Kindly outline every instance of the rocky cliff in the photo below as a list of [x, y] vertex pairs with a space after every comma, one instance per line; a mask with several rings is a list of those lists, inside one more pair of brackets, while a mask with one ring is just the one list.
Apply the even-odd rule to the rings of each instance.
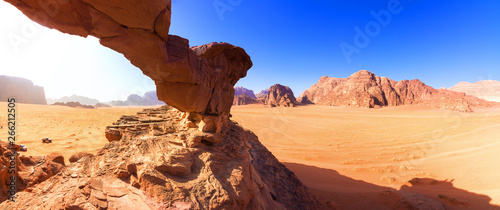
[[278, 84], [275, 84], [269, 88], [269, 91], [265, 99], [265, 104], [274, 107], [284, 106], [285, 107], [294, 107], [297, 103], [296, 99], [294, 96], [293, 92], [289, 87]]
[[437, 90], [416, 79], [411, 81], [405, 80], [397, 82], [385, 77], [379, 77], [368, 71], [363, 70], [353, 74], [346, 79], [333, 78], [324, 76], [316, 84], [312, 86], [300, 95], [301, 101], [305, 96], [310, 101], [316, 104], [338, 106], [349, 106], [370, 108], [388, 106], [395, 106], [413, 104], [423, 104], [435, 108], [447, 109], [455, 111], [472, 112], [472, 107], [483, 106], [492, 106], [492, 103], [480, 99], [466, 94], [442, 89]]
[[475, 96], [482, 99], [489, 101], [500, 102], [500, 81], [490, 80], [482, 80], [484, 81], [479, 81], [474, 83], [464, 82], [457, 83], [456, 85], [448, 89], [453, 91], [466, 93], [468, 95]]
[[257, 99], [256, 98], [256, 97], [253, 91], [254, 90], [250, 90], [242, 87], [234, 87], [235, 91], [235, 96], [242, 95], [244, 94], [250, 97], [251, 98]]
[[35, 86], [32, 81], [23, 78], [6, 76], [0, 75], [0, 101], [6, 101], [10, 98], [15, 98], [17, 103], [40, 104], [47, 104], [45, 96], [44, 88], [39, 86]]
[[257, 101], [253, 98], [245, 94], [241, 94], [243, 95], [236, 95], [234, 98], [233, 102], [233, 106], [245, 105], [257, 103]]
[[[206, 124], [194, 115], [165, 106], [157, 109], [147, 109], [134, 116], [124, 116], [106, 130], [106, 136], [110, 142], [94, 156], [90, 155], [74, 155], [69, 166], [57, 169], [57, 175], [43, 177], [47, 180], [35, 185], [28, 185], [28, 189], [18, 193], [16, 202], [4, 202], [0, 204], [0, 209], [20, 209], [26, 206], [56, 209], [186, 209], [317, 209], [321, 207], [317, 200], [313, 197], [292, 172], [279, 162], [259, 141], [251, 131], [246, 130], [229, 120], [223, 121], [220, 127], [221, 133], [206, 132]], [[22, 169], [20, 173], [28, 172], [33, 169], [32, 165]]]

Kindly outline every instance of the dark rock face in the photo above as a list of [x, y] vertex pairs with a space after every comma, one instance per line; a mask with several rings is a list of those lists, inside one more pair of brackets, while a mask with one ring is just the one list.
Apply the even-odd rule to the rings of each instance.
[[[0, 204], [0, 209], [15, 209], [26, 205], [57, 209], [72, 208], [94, 209], [99, 208], [136, 207], [140, 209], [162, 209], [175, 208], [198, 209], [321, 209], [320, 204], [290, 170], [283, 165], [261, 144], [256, 135], [229, 120], [222, 121], [220, 135], [208, 132], [203, 132], [210, 123], [210, 116], [200, 117], [165, 106], [157, 109], [146, 109], [135, 116], [124, 116], [113, 125], [106, 128], [106, 133], [112, 132], [121, 136], [119, 140], [113, 140], [109, 143], [94, 156], [87, 154], [76, 154], [70, 158], [71, 164], [45, 182], [33, 186], [31, 190], [18, 193], [17, 202], [4, 202]], [[47, 196], [52, 199], [46, 201]]]
[[0, 101], [6, 101], [10, 98], [15, 98], [17, 103], [40, 104], [46, 105], [47, 103], [45, 96], [44, 88], [39, 86], [35, 86], [32, 81], [22, 78], [6, 76], [0, 75]]
[[251, 98], [256, 99], [256, 97], [253, 91], [254, 90], [250, 90], [242, 87], [234, 87], [235, 91], [235, 96], [243, 95], [244, 94]]
[[423, 104], [435, 108], [449, 109], [454, 111], [471, 112], [472, 110], [471, 106], [493, 106], [489, 102], [470, 96], [464, 94], [446, 90], [438, 90], [426, 85], [419, 80], [403, 80], [398, 82], [384, 77], [379, 77], [368, 71], [364, 70], [352, 74], [348, 79], [331, 78], [324, 76], [314, 85], [301, 94], [300, 99], [307, 97], [310, 102], [321, 105], [348, 106], [370, 108], [388, 106], [395, 106], [413, 104]]
[[294, 96], [293, 92], [289, 87], [280, 85], [281, 84], [277, 84], [272, 86], [271, 86], [267, 95], [265, 99], [265, 104], [270, 106], [273, 107], [281, 106], [288, 107], [294, 107], [297, 103], [296, 99]]

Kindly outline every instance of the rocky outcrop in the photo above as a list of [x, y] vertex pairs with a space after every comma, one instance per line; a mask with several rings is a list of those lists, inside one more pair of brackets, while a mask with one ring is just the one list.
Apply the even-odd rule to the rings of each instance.
[[281, 84], [277, 84], [272, 86], [271, 86], [267, 95], [265, 99], [265, 104], [272, 107], [277, 107], [281, 106], [288, 107], [294, 107], [297, 103], [296, 99], [294, 96], [293, 92], [289, 87], [280, 85]]
[[113, 106], [148, 106], [161, 105], [165, 105], [165, 102], [159, 100], [156, 94], [156, 91], [149, 91], [151, 92], [146, 92], [142, 97], [136, 94], [132, 94], [128, 96], [126, 101], [113, 101], [109, 103]]
[[203, 118], [165, 106], [157, 109], [146, 109], [135, 116], [124, 116], [106, 129], [106, 133], [113, 133], [113, 136], [121, 136], [118, 140], [113, 139], [94, 156], [83, 154], [71, 159], [70, 164], [62, 172], [29, 190], [18, 193], [16, 202], [5, 202], [0, 205], [0, 209], [14, 209], [26, 206], [37, 206], [41, 208], [63, 209], [68, 208], [98, 209], [103, 208], [116, 209], [123, 207], [142, 209], [300, 209], [320, 209], [320, 205], [293, 173], [278, 161], [259, 141], [255, 134], [242, 128], [232, 121], [228, 120], [222, 122], [220, 135], [203, 131], [213, 118], [207, 115]]
[[245, 105], [257, 103], [255, 99], [245, 94], [241, 94], [243, 95], [238, 95], [234, 97], [233, 104], [233, 106], [236, 106]]
[[5, 0], [21, 10], [26, 16], [42, 25], [66, 33], [86, 37], [90, 35], [99, 38], [101, 44], [123, 54], [134, 65], [141, 69], [144, 74], [152, 78], [155, 82], [159, 99], [183, 111], [217, 115], [228, 114], [233, 101], [234, 93], [233, 87], [239, 79], [245, 76], [248, 69], [252, 67], [251, 59], [242, 48], [225, 43], [212, 43], [190, 48], [188, 40], [177, 36], [169, 35], [171, 8], [171, 0], [163, 0], [142, 1], [134, 0], [123, 1], [113, 0], [108, 1], [86, 0], [60, 1]]
[[47, 104], [45, 96], [44, 88], [39, 86], [35, 86], [32, 81], [23, 78], [7, 76], [0, 75], [0, 101], [6, 101], [11, 98], [15, 99], [17, 103], [40, 104]]
[[482, 80], [484, 81], [479, 81], [474, 83], [464, 82], [460, 82], [458, 83], [454, 86], [448, 89], [453, 91], [466, 93], [468, 95], [475, 96], [481, 99], [483, 99], [489, 101], [500, 102], [500, 81], [492, 80]]
[[379, 77], [368, 71], [364, 70], [352, 74], [348, 79], [331, 78], [324, 76], [314, 85], [301, 94], [300, 98], [306, 97], [315, 104], [337, 106], [348, 106], [370, 108], [388, 106], [394, 106], [414, 104], [423, 104], [434, 108], [447, 109], [455, 111], [472, 112], [472, 107], [483, 106], [492, 106], [492, 103], [465, 94], [447, 90], [438, 90], [426, 85], [419, 80], [404, 80], [397, 82], [385, 77]]
[[267, 90], [263, 90], [256, 94], [256, 98], [259, 99], [265, 98], [267, 95], [269, 91], [269, 89], [265, 89]]
[[[57, 174], [64, 169], [64, 159], [62, 155], [57, 153], [54, 153], [44, 157], [40, 156], [31, 157], [27, 157], [18, 153], [19, 149], [18, 145], [13, 147], [4, 142], [0, 142], [0, 203], [6, 200], [11, 196], [9, 192], [12, 174], [9, 172], [11, 164], [11, 160], [15, 158], [15, 164], [17, 172], [18, 172], [14, 182], [17, 190], [20, 191], [24, 190], [29, 192], [33, 187], [42, 182]], [[6, 209], [5, 207], [0, 209]]]
[[257, 99], [255, 98], [257, 98], [254, 93], [253, 90], [251, 90], [241, 87], [234, 87], [235, 91], [235, 96], [243, 95], [244, 94], [251, 98]]

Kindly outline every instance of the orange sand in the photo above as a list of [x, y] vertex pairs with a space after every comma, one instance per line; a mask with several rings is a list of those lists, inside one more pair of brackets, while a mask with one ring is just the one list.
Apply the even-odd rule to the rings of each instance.
[[[115, 122], [123, 115], [133, 115], [144, 108], [140, 107], [133, 107], [105, 108], [93, 109], [73, 108], [61, 106], [21, 104], [17, 103], [16, 110], [17, 144], [23, 144], [28, 147], [28, 151], [21, 153], [27, 156], [45, 155], [54, 152], [58, 152], [64, 155], [67, 164], [70, 156], [75, 153], [83, 151], [88, 152], [95, 153], [104, 146], [108, 142], [104, 133], [106, 126], [111, 125]], [[0, 125], [4, 126], [0, 131], [0, 141], [7, 141], [8, 137], [7, 122], [7, 102], [0, 102]], [[41, 141], [43, 137], [48, 137], [52, 139], [53, 143], [48, 144]]]
[[[380, 193], [392, 189], [420, 192], [442, 203], [449, 209], [467, 207], [471, 209], [481, 209], [500, 208], [490, 206], [488, 202], [500, 205], [500, 107], [473, 113], [462, 113], [439, 110], [433, 110], [420, 106], [407, 106], [376, 109], [346, 108], [310, 105], [293, 108], [267, 108], [261, 105], [246, 105], [232, 108], [233, 119], [241, 125], [257, 134], [262, 143], [282, 162], [286, 165], [315, 193], [322, 202], [344, 209], [383, 209], [395, 198], [389, 194]], [[415, 177], [432, 179], [428, 185], [424, 184], [411, 187], [408, 181]]]
[[[431, 198], [441, 202], [449, 209], [500, 209], [492, 204], [500, 204], [500, 122], [500, 109], [496, 108], [473, 113], [462, 113], [428, 109], [420, 106], [409, 106], [375, 109], [344, 108], [321, 106], [304, 106], [293, 108], [267, 108], [261, 105], [232, 107], [233, 119], [246, 128], [256, 133], [262, 142], [275, 156], [292, 170], [317, 196], [320, 201], [328, 206], [340, 209], [398, 209], [398, 199], [393, 192], [402, 188], [406, 191], [420, 192]], [[102, 108], [93, 110], [54, 106], [17, 104], [18, 143], [27, 145], [29, 151], [25, 155], [44, 155], [54, 152], [61, 152], [67, 161], [72, 154], [82, 151], [95, 153], [107, 143], [104, 133], [105, 127], [112, 124], [122, 115], [133, 115], [144, 107]], [[0, 131], [0, 141], [7, 141], [6, 121], [7, 103], [0, 102], [0, 124], [4, 126]], [[419, 181], [419, 185], [411, 185], [407, 181], [415, 177], [426, 178]], [[42, 137], [53, 138], [53, 144], [41, 144]]]

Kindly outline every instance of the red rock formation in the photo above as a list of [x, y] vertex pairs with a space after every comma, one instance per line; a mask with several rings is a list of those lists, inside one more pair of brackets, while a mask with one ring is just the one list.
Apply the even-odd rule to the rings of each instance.
[[53, 209], [79, 208], [86, 209], [104, 208], [115, 209], [122, 207], [142, 209], [279, 209], [321, 209], [320, 205], [293, 173], [280, 163], [259, 141], [256, 135], [231, 121], [225, 121], [221, 127], [224, 134], [219, 140], [214, 134], [202, 132], [204, 123], [189, 114], [165, 106], [157, 109], [147, 109], [134, 116], [124, 116], [113, 125], [108, 127], [106, 131], [114, 130], [121, 134], [120, 140], [110, 142], [94, 156], [86, 155], [79, 155], [60, 173], [46, 181], [34, 186], [31, 190], [18, 193], [16, 202], [5, 202], [0, 204], [0, 209], [17, 209], [27, 205]]
[[86, 0], [60, 1], [51, 0], [42, 2], [34, 0], [5, 0], [15, 6], [31, 19], [47, 27], [55, 29], [65, 33], [86, 37], [90, 35], [99, 38], [101, 44], [123, 54], [134, 65], [140, 68], [144, 74], [152, 78], [156, 82], [158, 98], [163, 101], [183, 111], [211, 114], [228, 114], [233, 101], [234, 91], [233, 87], [239, 79], [245, 76], [247, 71], [252, 65], [250, 58], [242, 48], [225, 43], [212, 43], [196, 47], [190, 48], [188, 40], [168, 34], [170, 24], [171, 0], [163, 0], [142, 1], [134, 0], [123, 1], [113, 0], [108, 1]]
[[45, 97], [44, 88], [39, 86], [35, 86], [32, 81], [22, 78], [6, 76], [1, 75], [0, 78], [0, 101], [7, 101], [8, 98], [15, 98], [17, 103], [40, 104], [48, 104]]
[[252, 90], [247, 89], [242, 87], [234, 87], [235, 91], [235, 96], [242, 95], [244, 94], [250, 97], [251, 98], [257, 99], [255, 98], [257, 98]]
[[236, 95], [234, 98], [233, 102], [233, 106], [245, 105], [257, 103], [255, 99], [249, 96], [244, 93], [245, 94], [240, 95]]
[[[15, 153], [15, 164], [18, 172], [15, 181], [16, 187], [18, 191], [26, 190], [30, 191], [33, 187], [55, 175], [64, 169], [64, 159], [62, 155], [57, 153], [54, 153], [44, 157], [39, 156], [33, 157], [27, 157], [18, 153]], [[9, 173], [10, 159], [13, 151], [8, 144], [4, 142], [0, 142], [0, 203], [11, 197], [8, 191], [10, 187], [8, 184], [10, 181], [11, 173]], [[18, 149], [15, 151], [19, 151], [19, 145]], [[5, 207], [0, 209], [6, 209]]]
[[456, 85], [448, 89], [453, 91], [466, 93], [468, 95], [475, 96], [482, 99], [489, 101], [500, 102], [500, 81], [490, 80], [482, 80], [484, 81], [479, 81], [474, 83], [464, 82], [457, 83]]
[[418, 80], [403, 80], [398, 82], [384, 77], [379, 77], [368, 71], [364, 70], [352, 74], [348, 79], [331, 78], [324, 76], [314, 85], [301, 94], [301, 98], [306, 97], [315, 104], [326, 105], [363, 107], [368, 108], [387, 106], [395, 106], [413, 104], [424, 104], [430, 107], [448, 109], [456, 111], [470, 112], [472, 110], [471, 106], [491, 106], [492, 104], [475, 97], [467, 96], [464, 94], [446, 90], [437, 90], [429, 86]]
[[297, 103], [296, 99], [294, 96], [293, 92], [289, 87], [280, 85], [281, 84], [277, 84], [272, 86], [271, 86], [267, 95], [265, 99], [265, 104], [270, 106], [273, 107], [281, 106], [288, 107], [294, 107]]

